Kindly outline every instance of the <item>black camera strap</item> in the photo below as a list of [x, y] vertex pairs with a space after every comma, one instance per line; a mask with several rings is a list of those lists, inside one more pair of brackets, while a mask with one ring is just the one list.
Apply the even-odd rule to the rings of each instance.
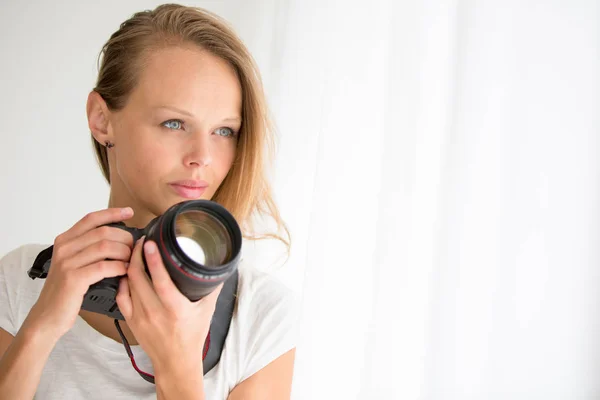
[[[203, 372], [205, 376], [212, 368], [218, 364], [224, 347], [225, 340], [228, 334], [231, 321], [235, 308], [236, 303], [239, 274], [237, 269], [225, 282], [217, 300], [215, 311], [212, 318], [209, 333], [204, 344], [203, 357]], [[53, 246], [50, 246], [39, 253], [32, 266], [28, 271], [28, 276], [34, 279], [39, 278], [44, 280], [47, 276], [51, 261]], [[117, 318], [114, 322], [129, 357], [135, 370], [139, 373], [141, 377], [149, 382], [154, 383], [154, 376], [148, 373], [141, 371], [137, 366], [129, 344], [124, 335]]]

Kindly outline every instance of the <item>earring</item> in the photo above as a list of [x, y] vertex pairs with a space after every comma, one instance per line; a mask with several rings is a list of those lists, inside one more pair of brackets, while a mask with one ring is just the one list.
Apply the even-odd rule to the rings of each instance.
[[110, 148], [114, 147], [114, 144], [112, 142], [108, 141], [106, 141], [105, 144], [106, 148], [110, 149]]

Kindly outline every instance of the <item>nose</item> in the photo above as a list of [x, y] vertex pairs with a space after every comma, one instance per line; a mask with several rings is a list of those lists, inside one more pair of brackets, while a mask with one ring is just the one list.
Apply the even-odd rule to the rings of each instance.
[[184, 166], [195, 167], [202, 167], [210, 165], [212, 161], [212, 150], [209, 135], [199, 134], [191, 138], [185, 145], [185, 155], [183, 160]]

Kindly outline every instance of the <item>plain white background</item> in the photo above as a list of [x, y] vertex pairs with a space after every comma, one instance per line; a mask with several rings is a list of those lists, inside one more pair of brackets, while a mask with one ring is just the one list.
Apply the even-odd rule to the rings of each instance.
[[[600, 395], [599, 197], [600, 5], [596, 0], [461, 1], [235, 0], [190, 2], [213, 10], [230, 20], [257, 58], [280, 133], [280, 150], [273, 174], [277, 199], [295, 237], [291, 260], [274, 272], [304, 295], [294, 390], [297, 399], [405, 399], [464, 400], [597, 399]], [[4, 2], [0, 16], [2, 142], [0, 148], [2, 224], [0, 253], [26, 242], [47, 242], [89, 211], [105, 207], [108, 191], [93, 158], [85, 115], [85, 99], [95, 80], [97, 52], [111, 33], [133, 12], [159, 4], [151, 1], [57, 2]], [[277, 258], [275, 247], [267, 245], [255, 251], [259, 266], [269, 268]]]

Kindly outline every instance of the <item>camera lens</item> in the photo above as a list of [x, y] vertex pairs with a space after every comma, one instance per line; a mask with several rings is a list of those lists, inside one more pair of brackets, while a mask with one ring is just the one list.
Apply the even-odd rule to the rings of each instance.
[[209, 200], [191, 200], [176, 204], [160, 216], [151, 221], [145, 229], [147, 239], [155, 241], [159, 248], [164, 265], [178, 289], [192, 301], [196, 301], [208, 294], [233, 274], [236, 270], [241, 257], [242, 235], [239, 225], [232, 214], [220, 204]]
[[212, 215], [202, 210], [187, 209], [181, 212], [175, 218], [174, 224], [175, 238], [178, 245], [182, 252], [195, 262], [202, 265], [207, 268], [215, 267], [219, 267], [226, 263], [230, 260], [232, 252], [232, 241], [230, 237], [229, 232], [222, 222]]

